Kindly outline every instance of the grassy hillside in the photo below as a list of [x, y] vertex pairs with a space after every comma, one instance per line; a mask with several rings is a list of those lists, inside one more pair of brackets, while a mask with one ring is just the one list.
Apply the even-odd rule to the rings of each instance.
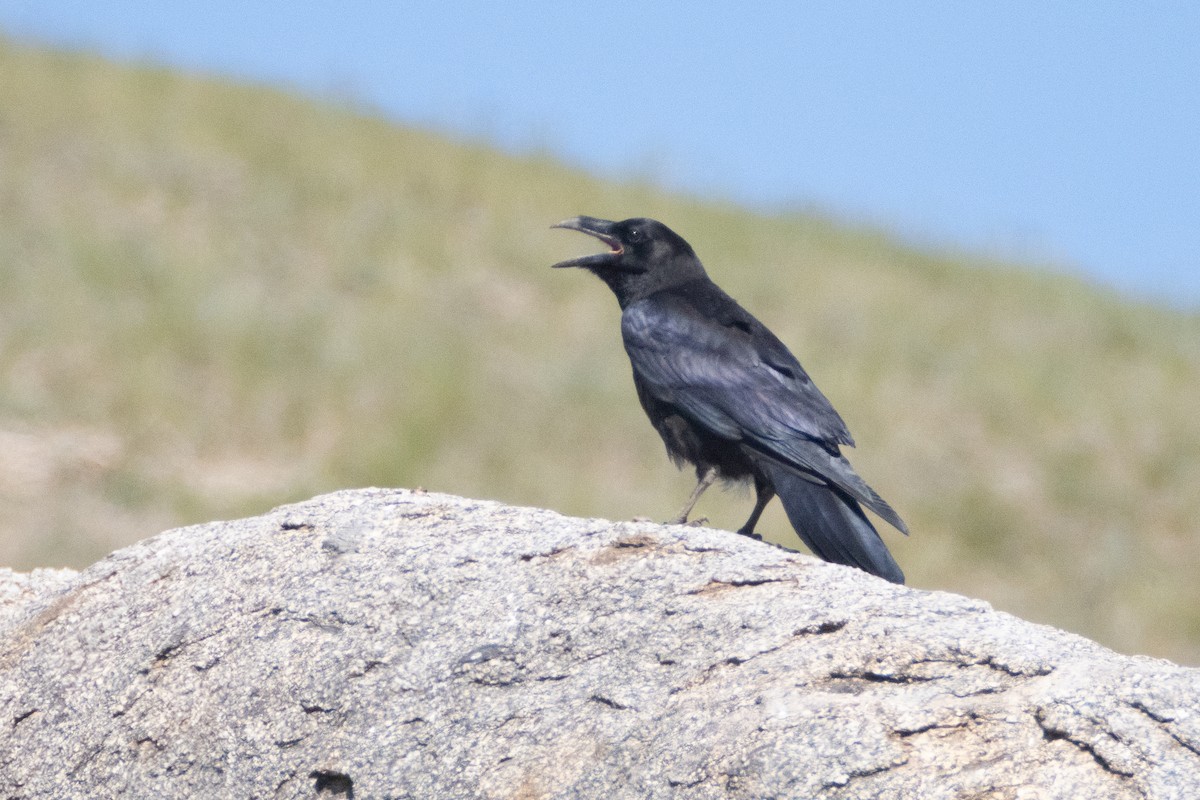
[[[611, 294], [587, 274], [548, 270], [549, 263], [592, 248], [586, 239], [547, 226], [573, 214], [660, 217], [691, 241], [716, 279], [786, 340], [844, 416], [861, 447], [850, 455], [862, 474], [908, 519], [912, 538], [884, 533], [914, 586], [962, 591], [1015, 613], [1093, 636], [1118, 649], [1200, 661], [1200, 316], [1136, 304], [1068, 278], [974, 257], [907, 247], [886, 234], [803, 215], [766, 216], [636, 185], [602, 182], [540, 157], [514, 158], [275, 91], [0, 42], [0, 565], [80, 565], [168, 526], [253, 513], [318, 492], [368, 484], [416, 486], [612, 518], [668, 517], [691, 489], [691, 476], [672, 470], [634, 397]], [[713, 492], [699, 506], [717, 525], [735, 529], [750, 509], [749, 494]], [[760, 528], [784, 543], [796, 542], [776, 504]]]

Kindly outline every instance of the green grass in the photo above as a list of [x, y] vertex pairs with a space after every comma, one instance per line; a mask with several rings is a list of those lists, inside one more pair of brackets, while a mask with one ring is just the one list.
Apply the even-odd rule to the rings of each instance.
[[[639, 184], [604, 182], [541, 156], [513, 157], [390, 123], [362, 110], [160, 69], [0, 42], [0, 564], [79, 566], [168, 526], [255, 513], [323, 491], [369, 484], [415, 486], [611, 518], [668, 517], [691, 489], [691, 477], [672, 470], [634, 397], [611, 294], [588, 275], [546, 268], [590, 245], [548, 225], [573, 214], [660, 217], [693, 243], [716, 279], [787, 341], [845, 417], [861, 446], [850, 454], [862, 474], [910, 521], [912, 539], [884, 532], [915, 586], [964, 592], [1021, 615], [1084, 633], [1122, 650], [1200, 661], [1200, 316], [1138, 303], [1064, 275], [964, 253], [920, 249], [882, 232], [805, 214], [764, 215]], [[718, 527], [737, 528], [750, 508], [749, 495], [717, 492], [699, 507]], [[761, 528], [786, 544], [796, 542], [776, 505]]]

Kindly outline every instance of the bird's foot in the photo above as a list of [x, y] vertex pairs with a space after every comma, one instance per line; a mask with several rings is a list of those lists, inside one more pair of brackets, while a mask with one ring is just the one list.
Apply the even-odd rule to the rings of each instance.
[[755, 532], [752, 530], [740, 529], [736, 532], [739, 534], [758, 541], [763, 541], [762, 535]]

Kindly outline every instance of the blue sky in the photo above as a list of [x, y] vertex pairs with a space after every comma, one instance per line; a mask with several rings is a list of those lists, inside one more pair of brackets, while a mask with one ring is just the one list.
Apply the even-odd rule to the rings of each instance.
[[911, 238], [1058, 264], [1135, 294], [1200, 308], [1200, 3], [1010, 2], [589, 3], [341, 2], [3, 0], [0, 4], [0, 30], [18, 36], [290, 86], [319, 95], [348, 94], [397, 119], [493, 141], [509, 150], [549, 149], [566, 161], [604, 175], [649, 177], [667, 186], [769, 209], [813, 206], [849, 219], [881, 225]]

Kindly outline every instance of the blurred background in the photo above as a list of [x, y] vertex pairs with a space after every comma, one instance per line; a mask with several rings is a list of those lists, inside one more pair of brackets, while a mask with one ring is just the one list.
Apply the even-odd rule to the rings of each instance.
[[[674, 471], [635, 399], [611, 293], [587, 274], [549, 271], [551, 262], [596, 249], [585, 239], [547, 226], [574, 214], [659, 217], [693, 243], [712, 276], [787, 342], [845, 418], [861, 447], [849, 454], [861, 474], [907, 518], [913, 536], [882, 532], [915, 587], [978, 596], [1011, 613], [1078, 632], [1118, 649], [1200, 664], [1200, 166], [1195, 136], [1200, 126], [1200, 13], [1193, 5], [1011, 4], [989, 9], [946, 3], [855, 3], [682, 11], [616, 2], [593, 8], [440, 3], [306, 5], [275, 3], [8, 2], [0, 6], [0, 566], [85, 566], [119, 547], [173, 526], [253, 514], [325, 491], [367, 485], [418, 487], [614, 519], [671, 516], [691, 489], [692, 475]], [[697, 509], [719, 527], [736, 529], [753, 505], [750, 493], [712, 491]], [[776, 503], [759, 527], [774, 540], [800, 548]]]

